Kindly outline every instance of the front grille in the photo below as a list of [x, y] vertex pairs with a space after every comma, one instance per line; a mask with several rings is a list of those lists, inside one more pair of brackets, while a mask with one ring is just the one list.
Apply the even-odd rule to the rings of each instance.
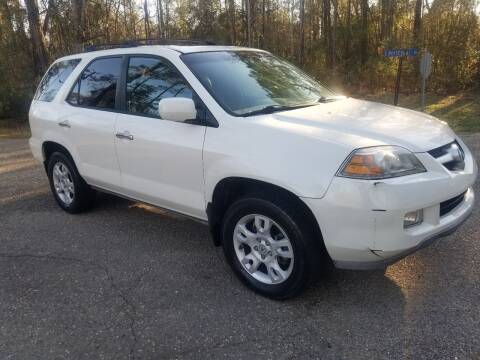
[[455, 139], [455, 141], [429, 151], [428, 153], [442, 163], [444, 167], [451, 171], [459, 171], [464, 170], [465, 164], [464, 160], [465, 154], [462, 148], [459, 143]]
[[461, 194], [457, 196], [447, 200], [440, 203], [440, 216], [443, 216], [447, 214], [453, 210], [463, 202], [466, 192], [466, 191]]

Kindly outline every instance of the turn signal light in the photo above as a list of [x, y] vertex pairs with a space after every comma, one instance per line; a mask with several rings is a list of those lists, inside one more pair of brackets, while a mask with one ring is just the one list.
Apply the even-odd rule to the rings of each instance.
[[351, 178], [372, 180], [377, 179], [384, 179], [414, 174], [427, 171], [426, 170], [416, 156], [411, 152], [404, 148], [396, 146], [375, 146], [371, 147], [361, 148], [352, 152], [338, 171], [336, 176]]
[[378, 166], [376, 165], [374, 155], [370, 154], [366, 155], [354, 155], [344, 169], [343, 173], [347, 176], [353, 176], [357, 175], [364, 176], [379, 175], [383, 174], [383, 170]]

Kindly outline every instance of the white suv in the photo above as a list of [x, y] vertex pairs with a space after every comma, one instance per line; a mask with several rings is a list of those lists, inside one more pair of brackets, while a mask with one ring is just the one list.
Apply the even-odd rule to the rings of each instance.
[[474, 201], [472, 186], [477, 176], [477, 166], [468, 148], [445, 123], [425, 114], [400, 108], [338, 96], [295, 67], [265, 51], [239, 47], [163, 45], [110, 49], [67, 56], [56, 61], [42, 79], [30, 109], [31, 148], [35, 158], [44, 163], [55, 199], [64, 210], [75, 213], [91, 207], [96, 189], [162, 207], [209, 223], [215, 245], [221, 245], [234, 271], [248, 286], [269, 297], [284, 298], [295, 295], [328, 264], [347, 269], [366, 269], [384, 267], [459, 226], [471, 213]]

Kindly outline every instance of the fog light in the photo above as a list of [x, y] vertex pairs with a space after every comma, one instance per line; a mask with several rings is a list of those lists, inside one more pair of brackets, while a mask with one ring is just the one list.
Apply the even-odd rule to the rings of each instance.
[[421, 224], [423, 221], [423, 209], [422, 209], [414, 211], [410, 212], [409, 212], [404, 215], [404, 228], [408, 228], [417, 225]]

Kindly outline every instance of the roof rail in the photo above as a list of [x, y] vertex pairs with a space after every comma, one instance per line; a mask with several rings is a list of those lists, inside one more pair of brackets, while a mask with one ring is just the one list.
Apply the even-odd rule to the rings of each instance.
[[84, 52], [88, 52], [100, 50], [105, 50], [119, 48], [125, 48], [141, 46], [150, 45], [216, 45], [216, 43], [212, 41], [207, 40], [183, 39], [137, 39], [133, 40], [126, 40], [118, 43], [87, 45], [84, 46]]

